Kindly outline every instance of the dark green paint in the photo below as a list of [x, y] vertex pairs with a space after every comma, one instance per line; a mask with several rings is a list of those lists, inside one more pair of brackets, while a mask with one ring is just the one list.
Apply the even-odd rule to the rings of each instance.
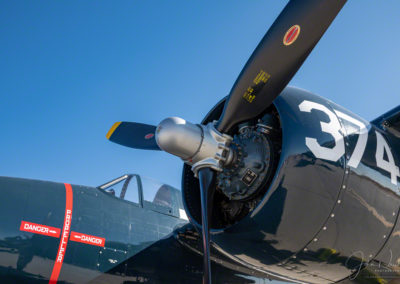
[[[179, 217], [179, 205], [182, 210], [180, 195], [173, 197], [176, 207], [169, 209], [144, 200], [141, 196], [139, 204], [120, 199], [99, 188], [73, 185], [73, 206], [71, 231], [105, 238], [105, 248], [76, 242], [69, 240], [58, 283], [85, 283], [89, 281], [111, 283], [121, 283], [128, 278], [132, 281], [146, 279], [159, 283], [174, 282], [173, 279], [189, 283], [201, 279], [201, 257], [181, 245], [174, 236], [173, 231], [189, 224]], [[0, 208], [0, 275], [2, 282], [17, 283], [48, 282], [56, 257], [60, 239], [52, 237], [20, 231], [21, 220], [62, 229], [65, 211], [65, 186], [61, 183], [47, 182], [16, 178], [0, 177], [0, 190], [3, 196]], [[214, 265], [217, 272], [216, 279], [234, 279], [242, 283], [252, 283], [239, 276], [234, 276], [235, 272], [221, 266]], [[133, 177], [140, 180], [140, 176], [134, 175]], [[142, 195], [141, 185], [138, 193]]]

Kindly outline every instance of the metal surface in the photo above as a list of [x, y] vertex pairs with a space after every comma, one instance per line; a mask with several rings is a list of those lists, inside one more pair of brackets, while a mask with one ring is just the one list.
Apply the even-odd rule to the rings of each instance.
[[130, 176], [127, 175], [124, 175], [111, 181], [101, 185], [96, 188], [105, 189], [126, 179]]
[[386, 131], [398, 138], [400, 138], [400, 106], [398, 106], [393, 109], [382, 115], [371, 122], [371, 123], [385, 131]]
[[[276, 171], [272, 181], [251, 211], [233, 224], [211, 229], [212, 282], [218, 283], [224, 280], [242, 283], [277, 277], [299, 283], [331, 283], [346, 279], [349, 284], [353, 279], [359, 283], [382, 283], [383, 279], [399, 278], [398, 269], [400, 264], [399, 179], [398, 173], [400, 140], [383, 129], [371, 124], [339, 106], [320, 97], [299, 89], [287, 88], [275, 102], [275, 107], [267, 111], [267, 118], [277, 110], [280, 122], [275, 127], [282, 128], [282, 146]], [[199, 189], [190, 166], [185, 166], [183, 184], [184, 203], [193, 226], [179, 216], [180, 206], [171, 211], [143, 200], [142, 186], [138, 177], [139, 203], [134, 203], [114, 196], [98, 188], [72, 185], [73, 207], [70, 231], [106, 239], [103, 247], [69, 240], [58, 281], [72, 283], [122, 283], [126, 282], [179, 283], [200, 283], [202, 275], [202, 240], [195, 229], [200, 223], [188, 203], [197, 201], [187, 194]], [[10, 178], [0, 178], [2, 201], [0, 208], [0, 276], [4, 283], [49, 281], [57, 256], [60, 238], [20, 230], [21, 220], [56, 228], [62, 228], [66, 206], [65, 184]], [[223, 100], [206, 116], [211, 120], [217, 119], [222, 110]], [[265, 127], [265, 131], [274, 132], [274, 128]], [[323, 125], [337, 120], [338, 124]], [[212, 227], [218, 223], [213, 218]], [[264, 124], [256, 120], [255, 125]]]
[[146, 150], [160, 150], [155, 140], [155, 132], [156, 128], [155, 126], [141, 123], [129, 122], [116, 122], [110, 129], [106, 136], [110, 141], [130, 148]]
[[[280, 115], [282, 130], [282, 151], [278, 168], [273, 181], [266, 194], [255, 209], [246, 217], [235, 224], [222, 229], [215, 230], [211, 238], [220, 251], [231, 258], [255, 270], [274, 273], [309, 283], [334, 283], [352, 275], [357, 271], [380, 261], [387, 264], [399, 258], [400, 240], [397, 233], [393, 235], [400, 205], [398, 185], [398, 176], [393, 179], [392, 174], [378, 166], [379, 152], [378, 132], [389, 145], [396, 165], [400, 164], [398, 155], [400, 147], [398, 139], [388, 133], [384, 132], [343, 108], [327, 100], [302, 90], [287, 87], [274, 104]], [[196, 224], [197, 217], [185, 194], [189, 186], [197, 186], [188, 179], [189, 173], [185, 167], [183, 186], [184, 201], [190, 219]], [[221, 106], [216, 106], [215, 111], [208, 114], [213, 119], [221, 113]], [[389, 160], [386, 147], [382, 153], [382, 159]], [[338, 122], [328, 127], [324, 126], [331, 121]], [[365, 147], [365, 151], [360, 152], [361, 147]], [[323, 148], [314, 148], [318, 144]], [[392, 278], [394, 269], [390, 269]], [[338, 130], [334, 134], [332, 129]]]
[[[114, 196], [94, 187], [72, 185], [73, 201], [71, 225], [70, 230], [105, 239], [103, 246], [73, 241], [69, 235], [61, 270], [58, 279], [58, 283], [141, 283], [145, 282], [156, 283], [200, 283], [202, 275], [202, 256], [176, 241], [178, 232], [184, 237], [191, 237], [194, 228], [186, 221], [180, 218], [178, 213], [159, 213], [153, 206], [150, 210], [146, 205], [142, 208], [137, 204]], [[56, 228], [62, 227], [65, 209], [65, 185], [61, 183], [48, 182], [24, 179], [0, 177], [0, 191], [3, 195], [0, 211], [0, 275], [1, 283], [48, 283], [54, 266], [57, 260], [57, 250], [59, 246], [60, 238], [20, 230], [21, 220]], [[223, 280], [238, 283], [252, 283], [258, 279], [265, 279], [267, 275], [259, 273], [255, 275], [250, 270], [231, 262], [225, 262], [224, 265], [212, 263], [213, 275], [213, 283], [219, 283]], [[181, 200], [176, 189], [177, 206]], [[138, 193], [142, 195], [141, 186]]]
[[259, 127], [246, 127], [242, 127], [240, 133], [234, 136], [234, 141], [230, 144], [235, 154], [234, 160], [229, 167], [224, 167], [223, 171], [217, 175], [218, 183], [218, 187], [229, 199], [238, 200], [249, 198], [257, 191], [268, 176], [272, 166], [270, 141], [268, 136], [263, 134]]
[[[264, 37], [243, 69], [233, 87], [218, 120], [217, 129], [214, 128], [214, 121], [197, 127], [178, 118], [166, 119], [158, 125], [156, 136], [157, 143], [160, 148], [181, 158], [191, 167], [195, 178], [200, 170], [200, 206], [194, 205], [201, 209], [200, 214], [202, 221], [204, 256], [204, 283], [210, 282], [209, 275], [210, 266], [208, 252], [209, 241], [208, 236], [208, 219], [214, 216], [208, 213], [220, 207], [216, 216], [221, 216], [223, 220], [218, 226], [224, 228], [234, 227], [246, 222], [246, 215], [256, 216], [254, 212], [260, 212], [260, 206], [256, 208], [270, 184], [268, 174], [272, 175], [276, 167], [271, 168], [267, 156], [272, 156], [268, 141], [264, 135], [269, 133], [269, 129], [261, 123], [260, 133], [251, 131], [251, 127], [241, 129], [242, 139], [233, 147], [229, 147], [232, 140], [231, 135], [239, 122], [249, 123], [260, 116], [280, 94], [300, 67], [341, 9], [346, 1], [342, 0], [333, 1], [327, 0], [292, 0], [286, 6]], [[313, 109], [326, 110], [325, 114], [329, 116], [329, 123], [321, 123], [322, 130], [326, 132], [335, 128], [337, 131], [331, 132], [335, 146], [331, 149], [320, 145], [316, 138], [306, 138], [306, 145], [317, 156], [337, 163], [344, 150], [343, 136], [339, 131], [340, 125], [334, 113], [324, 105], [305, 100], [299, 107], [301, 112], [309, 112]], [[214, 187], [215, 174], [212, 170], [225, 173], [219, 176], [219, 188], [229, 199], [219, 196], [217, 190], [209, 194]], [[250, 249], [260, 252], [261, 246], [253, 245]], [[269, 257], [256, 255], [257, 261]], [[217, 199], [220, 206], [214, 206], [213, 199]], [[246, 129], [250, 129], [249, 137], [245, 137]], [[310, 195], [323, 204], [324, 200]], [[229, 234], [221, 234], [221, 238], [228, 238]], [[199, 212], [191, 212], [199, 219]], [[242, 156], [241, 150], [242, 145], [246, 151]], [[386, 168], [386, 163], [382, 160], [381, 166]], [[255, 143], [244, 140], [250, 137]], [[224, 250], [229, 247], [224, 240]], [[256, 239], [257, 244], [266, 243]], [[248, 236], [247, 242], [255, 238]], [[192, 190], [188, 197], [197, 192]], [[332, 139], [326, 141], [332, 144]], [[279, 145], [275, 150], [281, 149]], [[288, 112], [293, 115], [293, 110]], [[240, 182], [236, 177], [240, 176]], [[227, 253], [232, 254], [228, 249]]]
[[[105, 242], [104, 247], [81, 243], [69, 240], [66, 248], [65, 255], [59, 281], [64, 281], [70, 283], [83, 283], [105, 272], [173, 231], [176, 226], [186, 224], [186, 221], [178, 218], [172, 214], [168, 215], [158, 213], [152, 210], [141, 209], [137, 204], [115, 197], [101, 190], [92, 187], [72, 186], [73, 194], [73, 205], [71, 225], [71, 231], [104, 238]], [[30, 279], [49, 279], [56, 259], [60, 238], [21, 231], [20, 226], [22, 220], [34, 223], [57, 228], [62, 228], [65, 206], [65, 189], [63, 184], [11, 178], [0, 178], [0, 190], [5, 196], [0, 210], [1, 214], [0, 266], [8, 268], [1, 270], [2, 279], [5, 275], [24, 278], [26, 283]]]
[[194, 156], [199, 150], [201, 146], [203, 138], [203, 131], [201, 127], [195, 124], [188, 122], [181, 118], [175, 117], [167, 118], [158, 124], [156, 132], [156, 141], [160, 148], [169, 153], [177, 156], [184, 160], [187, 160]]
[[214, 184], [214, 175], [213, 171], [209, 168], [204, 168], [199, 170], [199, 180], [201, 197], [202, 215], [202, 234], [203, 256], [203, 284], [211, 284], [212, 275], [211, 274], [210, 249], [209, 232], [209, 221], [211, 221], [213, 199], [215, 187]]
[[215, 128], [213, 122], [206, 125], [196, 125], [176, 117], [164, 119], [158, 126], [156, 133], [156, 140], [161, 149], [165, 151], [181, 158], [188, 164], [192, 166], [192, 169], [196, 176], [199, 169], [209, 167], [216, 171], [221, 171], [224, 164], [229, 164], [232, 158], [231, 150], [228, 147], [232, 139], [229, 135], [219, 133]]
[[301, 66], [346, 2], [346, 0], [291, 0], [286, 6], [260, 42], [242, 70], [231, 90], [217, 129], [223, 133], [230, 132], [237, 123], [252, 119], [263, 112], [283, 90], [297, 71]]

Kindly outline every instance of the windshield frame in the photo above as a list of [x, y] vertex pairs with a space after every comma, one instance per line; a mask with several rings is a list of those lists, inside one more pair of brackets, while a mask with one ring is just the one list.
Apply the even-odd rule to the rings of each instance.
[[[173, 188], [179, 191], [179, 193], [172, 191], [174, 202], [176, 204], [176, 208], [168, 206], [164, 206], [147, 201], [144, 201], [144, 192], [141, 175], [136, 174], [125, 174], [108, 182], [96, 187], [98, 189], [103, 191], [107, 193], [107, 189], [110, 188], [116, 184], [122, 182], [124, 182], [122, 186], [121, 192], [119, 196], [112, 196], [122, 201], [128, 202], [132, 204], [141, 208], [153, 211], [159, 213], [175, 217], [180, 219], [180, 210], [185, 210], [180, 207], [184, 205], [179, 203], [179, 197], [174, 195], [181, 193], [182, 192], [178, 189], [166, 184], [165, 185]], [[139, 203], [138, 203], [125, 199], [126, 192], [127, 192], [129, 185], [133, 178], [136, 178], [138, 193], [138, 197]], [[153, 180], [161, 184], [165, 184], [151, 178], [146, 179]]]
[[[136, 174], [125, 174], [108, 182], [96, 187], [96, 188], [101, 190], [107, 193], [107, 189], [123, 181], [124, 182], [122, 186], [121, 192], [119, 196], [114, 196], [114, 197], [124, 201], [129, 202], [133, 204], [142, 208], [143, 208], [143, 189], [141, 181], [140, 176]], [[131, 182], [132, 178], [135, 178], [137, 182], [138, 189], [138, 203], [128, 200], [125, 199], [125, 197], [129, 183]]]

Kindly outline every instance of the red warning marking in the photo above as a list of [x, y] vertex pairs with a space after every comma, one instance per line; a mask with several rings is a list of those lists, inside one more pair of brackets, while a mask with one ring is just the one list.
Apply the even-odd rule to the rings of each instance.
[[48, 226], [29, 222], [23, 221], [21, 221], [20, 230], [23, 231], [49, 236], [58, 238], [60, 235], [61, 230], [58, 228]]
[[144, 137], [146, 140], [150, 139], [154, 137], [154, 134], [152, 133], [148, 133], [150, 134], [145, 135], [145, 137]]
[[287, 46], [290, 45], [296, 41], [300, 33], [300, 29], [301, 30], [299, 25], [293, 25], [286, 33], [283, 39], [283, 44]]
[[70, 240], [73, 241], [88, 244], [97, 246], [104, 247], [105, 242], [105, 238], [102, 238], [85, 234], [81, 233], [73, 232], [71, 232]]
[[72, 188], [70, 184], [65, 184], [66, 194], [66, 203], [63, 230], [61, 237], [57, 255], [49, 282], [49, 284], [52, 284], [57, 282], [61, 269], [63, 262], [67, 246], [71, 225], [72, 218], [73, 200], [73, 193]]

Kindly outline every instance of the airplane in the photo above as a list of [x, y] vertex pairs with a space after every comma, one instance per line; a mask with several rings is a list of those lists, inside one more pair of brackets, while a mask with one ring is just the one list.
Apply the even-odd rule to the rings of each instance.
[[298, 283], [398, 283], [399, 249], [399, 192], [400, 106], [369, 122], [325, 98], [287, 85], [344, 5], [346, 0], [292, 0], [287, 5], [262, 40], [240, 74], [229, 95], [215, 105], [199, 125], [177, 118], [167, 118], [157, 126], [128, 122], [115, 122], [106, 136], [111, 141], [134, 149], [163, 150], [184, 160], [181, 195], [178, 189], [152, 181], [135, 174], [126, 174], [97, 187], [83, 186], [5, 177], [0, 178], [0, 187], [3, 193], [0, 219], [0, 278], [5, 283], [217, 283], [261, 283], [268, 278]]

